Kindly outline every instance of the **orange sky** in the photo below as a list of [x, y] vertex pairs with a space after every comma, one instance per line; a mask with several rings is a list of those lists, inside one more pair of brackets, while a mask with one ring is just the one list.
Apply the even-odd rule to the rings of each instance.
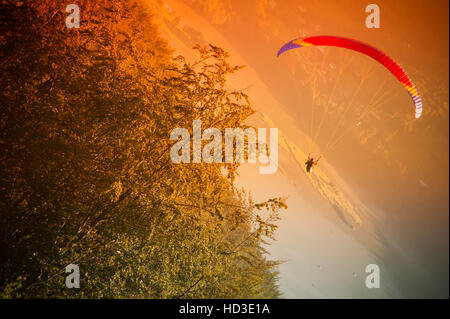
[[[147, 0], [156, 12], [155, 17], [172, 46], [181, 53], [189, 57], [192, 45], [211, 43], [222, 47], [229, 52], [234, 63], [248, 65], [231, 82], [235, 88], [245, 88], [259, 114], [256, 121], [261, 124], [262, 113], [281, 129], [283, 136], [302, 151], [283, 153], [281, 161], [285, 181], [277, 184], [267, 176], [266, 181], [244, 171], [242, 184], [268, 196], [271, 185], [290, 185], [285, 187], [278, 186], [274, 193], [290, 192], [295, 203], [290, 216], [303, 208], [319, 212], [325, 217], [328, 213], [318, 194], [330, 201], [329, 189], [323, 188], [328, 178], [342, 193], [336, 203], [346, 206], [345, 192], [350, 205], [366, 207], [376, 219], [366, 221], [373, 225], [363, 231], [370, 232], [377, 227], [390, 239], [389, 246], [400, 247], [401, 256], [415, 260], [430, 279], [405, 290], [416, 290], [411, 296], [448, 295], [448, 167], [449, 155], [448, 98], [449, 66], [448, 1], [375, 1], [381, 12], [381, 29], [366, 29], [365, 22], [367, 1], [343, 0], [336, 1], [238, 0], [166, 0]], [[412, 100], [404, 89], [388, 71], [365, 56], [337, 48], [307, 48], [289, 52], [276, 59], [276, 53], [283, 44], [297, 36], [336, 35], [354, 38], [375, 46], [393, 57], [411, 77], [421, 92], [424, 102], [424, 113], [421, 119], [415, 120]], [[316, 180], [306, 178], [295, 159], [311, 151], [319, 155], [326, 148], [326, 153]], [[280, 229], [282, 233], [277, 253], [288, 251], [295, 240], [293, 226], [287, 225]], [[402, 273], [398, 256], [389, 249], [393, 274]], [[352, 236], [371, 246], [362, 234], [356, 235], [343, 231], [340, 241], [345, 243], [345, 236]], [[320, 223], [312, 214], [306, 221], [320, 228]], [[306, 222], [287, 216], [292, 225]], [[341, 120], [341, 115], [351, 100], [349, 110]], [[405, 274], [400, 284], [413, 280]], [[304, 290], [292, 289], [294, 296]], [[340, 139], [332, 138], [335, 130]], [[319, 235], [310, 230], [309, 236]], [[324, 248], [324, 256], [331, 253]], [[291, 279], [295, 270], [288, 273]], [[364, 259], [362, 251], [358, 258]]]

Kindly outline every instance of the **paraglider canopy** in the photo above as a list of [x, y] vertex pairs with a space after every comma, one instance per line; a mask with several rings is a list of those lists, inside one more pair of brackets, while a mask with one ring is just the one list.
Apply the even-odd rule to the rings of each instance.
[[296, 48], [316, 46], [332, 46], [345, 48], [362, 53], [374, 59], [387, 68], [399, 81], [406, 89], [414, 101], [415, 109], [415, 117], [417, 118], [421, 117], [423, 104], [421, 96], [413, 82], [404, 70], [389, 56], [380, 50], [368, 44], [349, 38], [334, 36], [315, 36], [311, 37], [294, 39], [282, 46], [277, 55], [278, 56], [287, 51]]

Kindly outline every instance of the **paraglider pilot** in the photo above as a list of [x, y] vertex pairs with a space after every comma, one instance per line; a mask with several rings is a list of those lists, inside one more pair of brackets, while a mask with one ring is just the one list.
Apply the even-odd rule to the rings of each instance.
[[309, 153], [307, 161], [305, 162], [306, 170], [308, 173], [312, 172], [312, 168], [317, 165], [320, 158], [320, 157], [316, 160], [310, 156], [310, 154]]

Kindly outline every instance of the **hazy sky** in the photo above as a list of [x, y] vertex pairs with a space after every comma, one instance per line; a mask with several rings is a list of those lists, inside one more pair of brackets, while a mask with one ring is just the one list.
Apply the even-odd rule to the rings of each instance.
[[[351, 1], [211, 0], [160, 1], [148, 0], [163, 33], [175, 50], [189, 58], [192, 45], [211, 43], [222, 47], [229, 52], [234, 63], [248, 66], [230, 80], [233, 87], [247, 90], [258, 113], [251, 119], [256, 126], [278, 126], [286, 147], [280, 146], [280, 169], [276, 175], [261, 176], [254, 165], [244, 165], [239, 184], [252, 190], [257, 199], [289, 194], [289, 209], [282, 220], [276, 242], [270, 248], [272, 256], [287, 261], [281, 267], [281, 288], [287, 298], [331, 297], [448, 297], [448, 185], [449, 138], [448, 115], [449, 48], [448, 41], [448, 1]], [[276, 52], [284, 43], [298, 36], [337, 35], [355, 38], [375, 46], [392, 56], [408, 73], [420, 90], [424, 101], [424, 112], [421, 119], [415, 121], [412, 101], [404, 89], [386, 69], [365, 56], [337, 48], [305, 48], [276, 58]], [[382, 290], [367, 290], [364, 285], [364, 266], [370, 263], [379, 263], [382, 270]], [[381, 13], [381, 29], [368, 29], [365, 25], [365, 6], [372, 2], [379, 5]], [[307, 176], [301, 168], [306, 153], [320, 154], [325, 150], [324, 159], [313, 176]], [[355, 225], [355, 218], [360, 218], [362, 225]]]

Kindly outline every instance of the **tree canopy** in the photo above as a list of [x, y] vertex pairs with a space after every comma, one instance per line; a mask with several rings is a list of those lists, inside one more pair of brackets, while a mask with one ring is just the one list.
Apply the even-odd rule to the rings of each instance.
[[[212, 45], [194, 48], [198, 53], [198, 61], [189, 63], [181, 56], [175, 56], [152, 22], [151, 13], [140, 1], [110, 0], [77, 1], [82, 11], [80, 29], [67, 29], [65, 7], [58, 1], [34, 0], [24, 2], [4, 1], [0, 9], [0, 70], [1, 74], [0, 117], [0, 298], [51, 298], [275, 298], [281, 296], [277, 284], [279, 262], [270, 260], [264, 248], [265, 238], [273, 237], [280, 208], [286, 208], [284, 199], [275, 198], [263, 203], [254, 203], [250, 195], [234, 186], [238, 164], [212, 163], [173, 164], [170, 159], [170, 131], [177, 127], [191, 128], [193, 119], [201, 119], [205, 127], [247, 127], [243, 121], [253, 113], [247, 94], [229, 89], [226, 76], [241, 69], [229, 64], [225, 50]], [[78, 263], [81, 273], [81, 289], [67, 289], [64, 283], [66, 265]]]

